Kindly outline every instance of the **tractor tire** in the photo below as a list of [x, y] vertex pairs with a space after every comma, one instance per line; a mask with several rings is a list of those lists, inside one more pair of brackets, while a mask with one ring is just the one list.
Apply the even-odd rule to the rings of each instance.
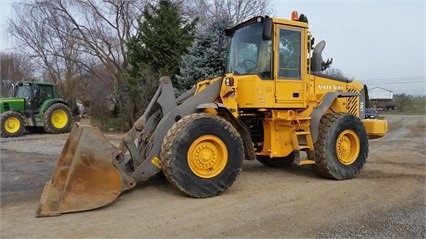
[[319, 174], [326, 178], [341, 180], [351, 179], [357, 176], [363, 168], [367, 158], [369, 149], [368, 138], [364, 125], [359, 118], [351, 114], [343, 113], [327, 113], [321, 119], [319, 129], [318, 138], [314, 146], [315, 148], [315, 157], [316, 163], [314, 167]]
[[56, 134], [65, 133], [69, 132], [71, 128], [72, 116], [70, 109], [65, 104], [59, 103], [54, 103], [44, 112], [43, 116], [44, 124], [43, 128], [46, 133]]
[[202, 198], [215, 196], [222, 193], [233, 184], [241, 170], [244, 157], [243, 143], [239, 134], [233, 126], [227, 121], [219, 116], [203, 113], [196, 113], [184, 117], [175, 123], [167, 133], [161, 148], [162, 168], [164, 174], [167, 180], [185, 194], [193, 197]]
[[289, 156], [276, 158], [271, 158], [268, 156], [264, 156], [260, 155], [256, 156], [256, 158], [258, 161], [266, 166], [271, 167], [284, 167], [289, 166], [294, 162], [295, 158], [295, 153], [293, 152], [288, 155]]
[[9, 111], [4, 113], [0, 116], [1, 130], [1, 136], [5, 138], [8, 137], [16, 137], [21, 136], [24, 130], [24, 119], [23, 115], [18, 112], [13, 111]]

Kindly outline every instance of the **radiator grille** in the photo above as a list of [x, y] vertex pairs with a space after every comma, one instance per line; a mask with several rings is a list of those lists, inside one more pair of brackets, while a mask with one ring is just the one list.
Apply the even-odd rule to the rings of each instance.
[[[354, 97], [349, 97], [347, 101], [347, 112], [352, 114], [355, 115], [359, 116], [359, 96], [352, 96]], [[358, 93], [361, 93], [354, 88], [348, 88], [348, 92], [360, 94]]]

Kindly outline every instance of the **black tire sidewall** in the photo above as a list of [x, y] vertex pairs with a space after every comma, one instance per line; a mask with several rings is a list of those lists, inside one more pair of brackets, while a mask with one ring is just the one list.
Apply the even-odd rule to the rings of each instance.
[[[228, 127], [225, 126], [227, 122], [218, 117], [203, 117], [194, 120], [184, 126], [184, 128], [177, 133], [171, 145], [171, 152], [169, 162], [172, 176], [176, 182], [177, 186], [188, 195], [196, 197], [208, 197], [218, 195], [229, 187], [236, 179], [242, 167], [242, 163], [244, 156], [242, 142], [237, 132], [230, 132]], [[201, 178], [194, 174], [189, 167], [187, 157], [188, 151], [192, 143], [198, 138], [204, 135], [213, 135], [219, 137], [227, 147], [228, 155], [228, 160], [226, 166], [217, 176], [210, 178]]]
[[[1, 136], [4, 137], [17, 137], [23, 134], [24, 128], [24, 120], [23, 116], [20, 113], [16, 112], [11, 111], [7, 112], [4, 112], [1, 116]], [[20, 124], [20, 126], [19, 130], [14, 133], [9, 133], [7, 130], [6, 132], [5, 123], [9, 118], [13, 118], [17, 118]]]
[[[328, 128], [326, 135], [324, 150], [325, 155], [325, 159], [323, 159], [323, 163], [326, 163], [326, 167], [328, 168], [330, 174], [329, 176], [335, 179], [349, 179], [357, 176], [365, 164], [368, 153], [368, 138], [363, 124], [358, 118], [353, 115], [349, 114], [340, 114], [337, 118]], [[338, 158], [336, 150], [336, 146], [337, 140], [340, 134], [346, 130], [352, 130], [357, 136], [359, 140], [360, 146], [360, 150], [356, 160], [352, 164], [348, 165], [342, 163]]]

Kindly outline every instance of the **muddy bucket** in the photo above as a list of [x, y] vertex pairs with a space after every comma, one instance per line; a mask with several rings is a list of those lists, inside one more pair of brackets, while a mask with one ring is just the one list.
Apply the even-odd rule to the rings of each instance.
[[110, 203], [118, 197], [122, 191], [123, 185], [123, 181], [119, 172], [114, 166], [112, 162], [121, 152], [105, 138], [98, 128], [87, 125], [76, 123], [70, 133], [61, 154], [58, 159], [50, 180], [46, 182], [41, 198], [39, 207], [36, 213], [36, 217], [51, 216], [56, 216], [62, 213], [70, 212], [83, 211], [101, 207]]

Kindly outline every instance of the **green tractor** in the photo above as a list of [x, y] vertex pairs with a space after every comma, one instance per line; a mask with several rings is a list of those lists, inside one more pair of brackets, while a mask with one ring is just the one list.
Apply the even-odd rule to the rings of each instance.
[[72, 125], [72, 116], [71, 111], [67, 103], [59, 97], [55, 87], [52, 83], [31, 81], [23, 81], [13, 86], [13, 98], [0, 98], [0, 113], [1, 137], [16, 137], [21, 136], [25, 129], [30, 132], [39, 132], [42, 130], [47, 133], [56, 134], [69, 132]]

